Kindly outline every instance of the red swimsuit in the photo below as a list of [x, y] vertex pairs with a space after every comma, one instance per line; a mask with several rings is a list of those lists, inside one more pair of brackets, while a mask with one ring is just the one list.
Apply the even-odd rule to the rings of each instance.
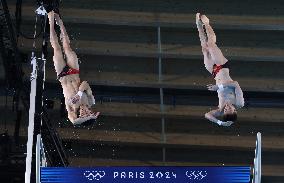
[[229, 69], [230, 68], [228, 62], [226, 62], [226, 63], [222, 65], [218, 65], [214, 64], [213, 67], [212, 76], [215, 78], [217, 74], [220, 70], [224, 68], [228, 68]]
[[66, 65], [63, 69], [61, 73], [59, 74], [57, 78], [58, 80], [62, 77], [73, 74], [79, 74], [79, 70], [71, 68], [70, 67]]

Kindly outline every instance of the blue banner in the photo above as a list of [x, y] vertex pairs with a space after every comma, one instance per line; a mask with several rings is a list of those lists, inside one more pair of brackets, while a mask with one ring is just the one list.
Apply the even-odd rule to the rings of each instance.
[[41, 167], [41, 183], [102, 183], [176, 183], [174, 182], [181, 183], [250, 183], [250, 167], [244, 167], [246, 166], [238, 167], [233, 166], [225, 167], [226, 166], [218, 167], [175, 167], [171, 166], [155, 167], [128, 167], [104, 167], [82, 168]]

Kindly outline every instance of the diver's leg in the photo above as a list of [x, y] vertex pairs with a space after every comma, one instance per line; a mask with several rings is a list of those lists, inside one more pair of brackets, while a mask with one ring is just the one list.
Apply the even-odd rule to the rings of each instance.
[[209, 23], [209, 19], [204, 15], [202, 15], [201, 14], [200, 19], [204, 26], [206, 32], [207, 38], [207, 43], [210, 44], [215, 44], [216, 42], [216, 37], [215, 33], [213, 29]]
[[207, 42], [208, 38], [205, 29], [203, 28], [204, 24], [201, 19], [201, 17], [200, 13], [197, 13], [196, 16], [196, 23], [199, 34], [199, 36], [202, 48], [202, 52], [204, 57], [204, 64], [206, 69], [211, 73], [212, 73], [213, 67], [213, 65], [211, 57], [208, 49]]
[[66, 65], [65, 60], [64, 62], [62, 51], [60, 46], [58, 42], [58, 38], [54, 28], [54, 12], [52, 11], [48, 13], [49, 22], [50, 26], [50, 42], [52, 47], [54, 51], [53, 61], [54, 61], [55, 70], [58, 76], [62, 71], [63, 69]]
[[206, 48], [202, 48], [202, 52], [204, 57], [203, 61], [204, 59], [204, 64], [206, 69], [211, 73], [212, 73], [213, 69], [214, 62], [211, 58], [211, 56], [209, 52]]
[[227, 60], [222, 53], [222, 52], [218, 47], [216, 44], [216, 35], [213, 29], [209, 23], [209, 19], [204, 15], [201, 15], [201, 19], [204, 24], [206, 32], [208, 38], [207, 45], [207, 49], [210, 55], [210, 56], [214, 62], [214, 64], [218, 65], [222, 65], [227, 62]]
[[62, 20], [57, 13], [56, 15], [55, 13], [55, 18], [59, 26], [60, 26], [61, 34], [60, 38], [62, 42], [64, 52], [66, 56], [67, 64], [70, 67], [79, 70], [79, 67], [78, 58], [76, 54], [72, 49], [70, 45], [70, 40], [65, 27]]
[[196, 23], [198, 31], [201, 44], [202, 47], [206, 47], [207, 39], [208, 39], [206, 33], [204, 31], [203, 27], [203, 23], [200, 18], [200, 13], [197, 13], [196, 16]]

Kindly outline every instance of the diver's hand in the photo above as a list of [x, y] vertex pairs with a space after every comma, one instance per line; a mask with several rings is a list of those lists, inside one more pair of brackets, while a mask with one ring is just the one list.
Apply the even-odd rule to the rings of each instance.
[[218, 85], [208, 84], [207, 87], [208, 90], [211, 91], [217, 91], [219, 89]]
[[226, 126], [226, 127], [230, 126], [235, 122], [230, 121], [222, 122], [224, 121], [218, 120], [217, 123], [219, 126]]
[[234, 122], [232, 121], [225, 121], [227, 122], [223, 122], [222, 125], [223, 126], [227, 126], [227, 127], [232, 125]]

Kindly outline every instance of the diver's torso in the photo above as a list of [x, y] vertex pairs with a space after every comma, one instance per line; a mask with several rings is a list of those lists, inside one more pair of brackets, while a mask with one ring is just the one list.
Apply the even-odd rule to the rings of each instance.
[[236, 102], [235, 87], [231, 86], [224, 86], [224, 88], [217, 91], [219, 100], [219, 108], [223, 108], [223, 106], [227, 103], [234, 104], [234, 106]]
[[216, 75], [216, 77], [214, 78], [216, 82], [216, 85], [224, 84], [230, 82], [232, 82], [233, 81], [231, 77], [230, 76], [229, 69], [227, 68], [222, 68]]

